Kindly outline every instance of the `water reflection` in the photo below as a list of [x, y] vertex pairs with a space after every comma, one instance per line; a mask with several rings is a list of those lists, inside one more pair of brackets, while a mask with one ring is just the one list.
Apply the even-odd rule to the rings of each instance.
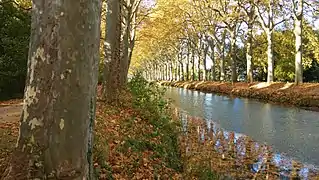
[[319, 130], [318, 132], [319, 124], [319, 112], [308, 111], [295, 108], [284, 107], [267, 103], [263, 103], [253, 100], [234, 98], [207, 93], [207, 94], [180, 88], [167, 88], [167, 97], [173, 100], [174, 105], [189, 113], [189, 115], [202, 118], [208, 122], [212, 120], [225, 130], [248, 135], [258, 142], [265, 142], [273, 147], [275, 152], [285, 152], [287, 157], [292, 157], [297, 160], [302, 162], [319, 166]]
[[[187, 153], [194, 151], [199, 151], [206, 157], [208, 153], [204, 149], [199, 147], [208, 145], [213, 147], [211, 150], [216, 152], [222, 156], [219, 158], [231, 165], [227, 168], [234, 168], [237, 170], [241, 170], [240, 174], [231, 174], [236, 178], [241, 177], [258, 179], [289, 179], [293, 178], [302, 179], [314, 179], [318, 175], [315, 166], [298, 163], [285, 155], [278, 153], [274, 153], [270, 146], [255, 142], [247, 136], [242, 134], [228, 131], [226, 131], [217, 124], [211, 121], [207, 121], [205, 122], [198, 118], [194, 118], [188, 115], [188, 113], [180, 109], [176, 108], [175, 111], [176, 116], [182, 121], [184, 133], [184, 138], [187, 138], [185, 147]], [[188, 124], [192, 124], [196, 128], [197, 134], [197, 141], [200, 145], [196, 147], [190, 144], [197, 144], [191, 141], [192, 137], [191, 131], [192, 132], [191, 128]], [[216, 162], [215, 169], [224, 168]], [[244, 167], [250, 167], [247, 169]]]

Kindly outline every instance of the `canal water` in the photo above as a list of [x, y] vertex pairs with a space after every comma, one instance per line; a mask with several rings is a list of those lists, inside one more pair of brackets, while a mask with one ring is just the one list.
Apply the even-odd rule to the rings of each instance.
[[319, 167], [319, 112], [309, 111], [297, 108], [283, 106], [267, 103], [259, 102], [255, 100], [240, 98], [235, 98], [185, 89], [181, 88], [166, 87], [167, 89], [166, 96], [172, 100], [173, 105], [188, 113], [189, 115], [202, 118], [209, 122], [211, 121], [227, 131], [233, 131], [240, 134], [244, 134], [249, 136], [256, 141], [262, 143], [266, 143], [271, 146], [275, 152], [310, 166]]

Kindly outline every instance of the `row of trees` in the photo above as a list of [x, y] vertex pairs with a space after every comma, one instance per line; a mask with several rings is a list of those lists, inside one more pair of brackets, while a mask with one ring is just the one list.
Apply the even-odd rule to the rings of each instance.
[[149, 9], [146, 5], [142, 3], [142, 0], [108, 0], [106, 3], [106, 13], [105, 28], [104, 55], [104, 61], [101, 61], [102, 67], [101, 69], [103, 69], [101, 75], [102, 76], [103, 98], [109, 102], [117, 102], [119, 94], [121, 90], [125, 85], [127, 81], [128, 73], [131, 62], [133, 51], [135, 46], [136, 36], [136, 30], [139, 24], [143, 22], [144, 18], [148, 15]]
[[[131, 57], [135, 41], [135, 32], [138, 22], [142, 22], [143, 18], [138, 18], [138, 13], [145, 14], [147, 10], [138, 11], [142, 0], [109, 0], [105, 2], [98, 0], [74, 0], [62, 1], [54, 0], [50, 1], [32, 0], [32, 11], [30, 1], [26, 0], [17, 1], [13, 0], [0, 1], [0, 13], [13, 22], [7, 21], [1, 22], [1, 34], [4, 30], [9, 36], [1, 36], [0, 52], [11, 55], [10, 58], [1, 55], [0, 63], [8, 66], [1, 67], [6, 73], [10, 72], [9, 65], [23, 62], [19, 66], [12, 67], [13, 71], [21, 72], [21, 80], [19, 86], [23, 87], [25, 82], [24, 102], [20, 122], [20, 129], [17, 144], [10, 167], [8, 167], [3, 179], [94, 179], [93, 172], [92, 152], [93, 142], [93, 131], [95, 115], [96, 93], [98, 81], [99, 63], [101, 74], [101, 82], [103, 86], [103, 98], [110, 103], [118, 103], [118, 93], [125, 87]], [[25, 59], [28, 39], [26, 40], [20, 37], [12, 38], [20, 33], [30, 38], [28, 60]], [[12, 40], [18, 40], [25, 42], [20, 46], [4, 47], [3, 43], [17, 45]], [[14, 59], [14, 52], [21, 53], [20, 59]], [[22, 29], [27, 28], [26, 32], [21, 32], [13, 27]], [[19, 16], [23, 10], [24, 19]], [[27, 23], [27, 27], [19, 25]], [[30, 21], [30, 15], [32, 20], [30, 29]], [[29, 33], [31, 29], [31, 37]]]
[[[119, 1], [111, 0], [106, 1], [102, 0], [101, 23], [100, 56], [100, 65], [99, 82], [103, 84], [104, 91], [104, 98], [113, 101], [116, 96], [112, 95], [124, 86], [127, 80], [128, 69], [131, 62], [132, 54], [135, 44], [137, 26], [142, 23], [149, 13], [150, 7], [141, 0], [123, 0]], [[5, 0], [0, 2], [0, 64], [0, 99], [5, 99], [21, 97], [24, 89], [27, 70], [27, 62], [28, 48], [30, 36], [31, 24], [31, 0]], [[110, 34], [109, 37], [105, 35]]]
[[250, 83], [254, 80], [272, 82], [276, 80], [294, 81], [298, 84], [303, 82], [303, 78], [308, 81], [319, 79], [308, 78], [310, 72], [314, 74], [313, 68], [317, 68], [319, 59], [317, 46], [319, 42], [318, 30], [315, 29], [316, 14], [318, 11], [319, 3], [315, 1], [297, 0], [210, 0], [200, 1], [196, 0], [188, 1], [184, 0], [172, 1], [158, 0], [154, 14], [141, 27], [138, 32], [139, 45], [134, 54], [134, 69], [143, 69], [147, 77], [152, 79], [181, 80], [195, 79], [200, 80], [215, 80], [235, 82], [244, 78]]

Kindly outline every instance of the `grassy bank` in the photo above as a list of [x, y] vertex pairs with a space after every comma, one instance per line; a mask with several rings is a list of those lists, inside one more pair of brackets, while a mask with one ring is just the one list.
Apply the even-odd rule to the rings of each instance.
[[188, 81], [177, 81], [173, 82], [167, 81], [160, 82], [161, 85], [177, 87], [191, 89], [200, 91], [227, 95], [232, 96], [242, 97], [256, 99], [263, 101], [295, 106], [318, 111], [319, 109], [319, 83], [306, 83], [297, 86], [291, 83], [273, 83], [269, 85], [266, 83], [245, 83], [241, 82], [237, 83], [218, 82]]

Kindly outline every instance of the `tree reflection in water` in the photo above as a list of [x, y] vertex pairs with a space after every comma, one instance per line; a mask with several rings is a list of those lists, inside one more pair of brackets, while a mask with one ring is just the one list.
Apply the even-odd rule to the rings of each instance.
[[184, 134], [180, 139], [180, 145], [184, 151], [182, 153], [183, 157], [186, 161], [186, 173], [193, 174], [197, 167], [202, 168], [210, 168], [212, 171], [225, 176], [238, 179], [307, 179], [319, 179], [318, 169], [312, 165], [308, 165], [297, 162], [283, 154], [273, 152], [270, 146], [258, 143], [254, 141], [249, 137], [245, 135], [233, 132], [229, 132], [225, 131], [216, 124], [210, 121], [205, 121], [199, 118], [191, 117], [185, 112], [179, 109], [175, 108], [174, 114], [176, 118], [181, 120]]

